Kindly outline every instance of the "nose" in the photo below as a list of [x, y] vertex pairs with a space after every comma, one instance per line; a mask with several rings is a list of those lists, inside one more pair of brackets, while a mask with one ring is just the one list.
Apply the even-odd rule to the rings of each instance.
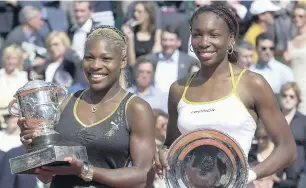
[[201, 48], [206, 48], [210, 46], [209, 37], [205, 36], [201, 37], [201, 38], [199, 46], [203, 47]]

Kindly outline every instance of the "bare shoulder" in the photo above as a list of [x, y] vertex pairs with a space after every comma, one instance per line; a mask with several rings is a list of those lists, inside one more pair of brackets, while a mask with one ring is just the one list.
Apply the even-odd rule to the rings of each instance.
[[257, 73], [250, 71], [246, 71], [246, 79], [245, 79], [248, 84], [249, 85], [251, 90], [254, 91], [260, 92], [261, 90], [265, 90], [269, 88], [270, 88], [270, 86], [267, 82], [265, 78], [261, 75]]
[[130, 101], [128, 104], [127, 109], [127, 113], [136, 113], [152, 111], [151, 107], [150, 106], [146, 101], [141, 98], [137, 96], [134, 96]]
[[189, 77], [188, 77], [181, 79], [174, 82], [171, 86], [169, 92], [169, 100], [173, 101], [174, 102], [178, 103], [178, 102], [181, 98], [184, 92], [184, 90], [188, 80], [189, 80]]

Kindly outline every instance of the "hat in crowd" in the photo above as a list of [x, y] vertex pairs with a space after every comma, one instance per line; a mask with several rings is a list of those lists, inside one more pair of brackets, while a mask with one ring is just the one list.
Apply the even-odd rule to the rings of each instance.
[[250, 13], [254, 15], [257, 15], [262, 14], [266, 12], [273, 12], [281, 10], [281, 8], [273, 3], [272, 1], [268, 0], [255, 0], [251, 5], [250, 9]]

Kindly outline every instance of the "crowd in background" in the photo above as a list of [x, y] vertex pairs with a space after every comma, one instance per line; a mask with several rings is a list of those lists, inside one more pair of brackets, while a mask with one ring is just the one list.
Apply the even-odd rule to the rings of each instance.
[[[8, 106], [17, 90], [30, 80], [34, 72], [35, 78], [55, 83], [68, 89], [70, 94], [87, 87], [87, 81], [82, 69], [82, 61], [84, 53], [86, 38], [91, 29], [101, 24], [115, 26], [121, 29], [125, 36], [128, 48], [128, 64], [125, 70], [127, 83], [127, 90], [136, 94], [148, 102], [152, 107], [156, 122], [156, 146], [161, 147], [165, 139], [168, 119], [167, 101], [169, 88], [174, 81], [188, 76], [199, 70], [200, 64], [191, 47], [189, 21], [193, 12], [200, 7], [208, 4], [217, 3], [224, 4], [235, 13], [240, 26], [239, 36], [235, 44], [235, 49], [238, 53], [238, 65], [260, 74], [267, 80], [277, 97], [279, 104], [291, 129], [297, 145], [297, 160], [292, 166], [270, 177], [255, 181], [255, 188], [302, 188], [306, 187], [306, 85], [306, 55], [306, 0], [296, 1], [287, 0], [277, 1], [264, 0], [244, 1], [240, 0], [222, 1], [126, 1], [28, 1], [8, 0], [0, 2], [0, 142], [0, 188], [33, 188], [48, 187], [32, 176], [11, 174], [8, 159], [25, 153], [19, 137], [20, 131], [17, 125], [18, 118], [8, 114]], [[258, 128], [256, 132], [253, 146], [248, 158], [251, 166], [263, 161], [272, 152], [274, 145], [261, 122], [258, 122]], [[165, 187], [163, 180], [156, 178], [154, 188], [160, 188]]]

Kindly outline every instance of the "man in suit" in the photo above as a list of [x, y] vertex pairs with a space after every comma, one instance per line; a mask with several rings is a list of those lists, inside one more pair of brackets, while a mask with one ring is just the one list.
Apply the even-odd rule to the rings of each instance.
[[166, 26], [162, 33], [162, 37], [161, 41], [162, 47], [162, 52], [153, 55], [157, 58], [157, 63], [155, 77], [155, 87], [159, 89], [163, 92], [169, 92], [170, 87], [172, 83], [179, 79], [181, 79], [189, 76], [191, 71], [195, 67], [199, 67], [200, 65], [198, 60], [190, 56], [186, 53], [179, 50], [179, 48], [181, 45], [181, 41], [179, 33], [178, 27], [173, 25]]
[[83, 58], [84, 54], [85, 42], [88, 35], [92, 28], [98, 25], [98, 23], [93, 21], [91, 17], [93, 8], [91, 2], [87, 1], [74, 1], [73, 4], [74, 18], [75, 16], [76, 23], [71, 26], [68, 32], [69, 37], [72, 42], [72, 49], [76, 51], [80, 58]]

